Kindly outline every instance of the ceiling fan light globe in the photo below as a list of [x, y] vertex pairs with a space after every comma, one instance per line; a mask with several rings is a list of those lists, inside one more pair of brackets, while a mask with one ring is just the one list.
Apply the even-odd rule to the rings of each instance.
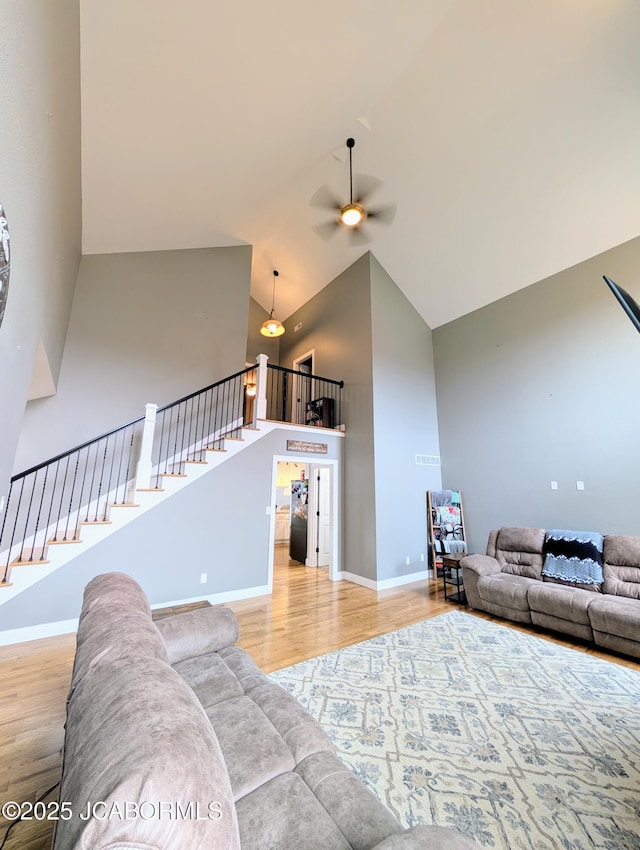
[[347, 227], [353, 228], [361, 224], [365, 218], [365, 210], [358, 204], [352, 203], [345, 206], [341, 209], [339, 219], [340, 223]]

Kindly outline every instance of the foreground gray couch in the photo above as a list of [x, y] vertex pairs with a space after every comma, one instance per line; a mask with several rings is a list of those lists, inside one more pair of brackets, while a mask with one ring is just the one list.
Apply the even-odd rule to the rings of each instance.
[[338, 759], [326, 734], [297, 701], [260, 671], [247, 653], [235, 645], [239, 627], [232, 610], [222, 607], [203, 608], [152, 622], [147, 596], [131, 577], [113, 572], [95, 578], [86, 588], [77, 637], [77, 648], [68, 703], [60, 800], [74, 816], [57, 821], [53, 850], [206, 850], [412, 850], [416, 848], [467, 849], [477, 845], [452, 830], [422, 825], [405, 831], [395, 818]]
[[603, 583], [595, 585], [566, 584], [542, 576], [546, 530], [537, 528], [503, 528], [490, 533], [486, 555], [470, 555], [461, 560], [464, 587], [469, 606], [519, 623], [531, 623], [593, 642], [602, 647], [640, 659], [640, 537], [610, 535], [604, 536], [603, 555]]

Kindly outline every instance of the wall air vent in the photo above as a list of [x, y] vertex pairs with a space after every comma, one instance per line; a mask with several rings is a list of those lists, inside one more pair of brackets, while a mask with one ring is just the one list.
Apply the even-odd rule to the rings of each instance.
[[440, 467], [440, 457], [431, 455], [421, 454], [416, 454], [415, 459], [416, 465], [427, 466], [433, 466]]
[[298, 332], [302, 327], [302, 322], [297, 323], [294, 328], [294, 332]]

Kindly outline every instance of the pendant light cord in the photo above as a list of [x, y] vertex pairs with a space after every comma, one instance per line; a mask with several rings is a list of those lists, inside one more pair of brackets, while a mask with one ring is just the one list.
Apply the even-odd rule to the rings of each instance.
[[279, 272], [275, 269], [273, 272], [273, 284], [272, 301], [272, 305], [271, 316], [274, 316], [275, 312], [275, 289], [276, 277], [279, 276]]

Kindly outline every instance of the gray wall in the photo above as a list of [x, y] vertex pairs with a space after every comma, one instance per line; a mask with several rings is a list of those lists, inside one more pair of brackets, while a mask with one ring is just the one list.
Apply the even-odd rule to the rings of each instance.
[[[291, 316], [286, 321], [287, 331], [280, 342], [280, 365], [291, 368], [293, 360], [311, 350], [315, 351], [314, 370], [320, 376], [346, 382], [343, 392], [343, 419], [348, 425], [345, 438], [344, 489], [343, 506], [344, 550], [343, 569], [373, 580], [376, 576], [375, 478], [374, 467], [370, 257], [367, 253]], [[291, 329], [301, 321], [303, 326], [300, 332], [294, 334]]]
[[[287, 455], [286, 440], [308, 440], [308, 432], [278, 430], [269, 434], [100, 543], [2, 606], [2, 629], [12, 629], [78, 618], [84, 586], [93, 576], [110, 571], [122, 571], [132, 575], [143, 587], [153, 605], [267, 585], [269, 553], [269, 517], [264, 509], [271, 504], [273, 455]], [[342, 458], [343, 438], [324, 434], [321, 441], [328, 444], [328, 455], [308, 455], [310, 463], [329, 458]], [[208, 584], [200, 584], [201, 572], [208, 572]]]
[[373, 256], [371, 260], [375, 471], [377, 558], [377, 581], [417, 572], [427, 566], [426, 490], [441, 488], [440, 467], [416, 465], [416, 454], [439, 455], [439, 448], [432, 338], [431, 330]]
[[[603, 282], [602, 274], [609, 275], [640, 301], [640, 241], [636, 239], [437, 329], [434, 334], [437, 393], [444, 487], [462, 489], [468, 537], [473, 551], [484, 551], [489, 530], [505, 525], [573, 528], [640, 535], [640, 337]], [[584, 481], [585, 491], [576, 490], [576, 481]], [[551, 480], [558, 481], [558, 491], [550, 490]]]
[[8, 303], [0, 335], [0, 496], [6, 495], [39, 339], [43, 344], [54, 380], [58, 375], [81, 249], [80, 111], [79, 32], [79, 0], [58, 0], [54, 3], [37, 0], [0, 0], [2, 47], [0, 51], [0, 112], [3, 127], [0, 133], [0, 201], [6, 210], [11, 234], [11, 276]]
[[316, 374], [345, 381], [343, 419], [346, 425], [344, 481], [344, 570], [378, 582], [426, 570], [426, 490], [440, 485], [440, 469], [416, 466], [415, 454], [439, 454], [431, 331], [375, 258], [367, 253], [287, 320], [288, 328], [302, 321], [302, 331], [283, 335], [280, 348], [281, 365], [290, 367], [295, 358], [314, 349]]
[[249, 307], [251, 247], [235, 247], [83, 256], [81, 263], [56, 397], [32, 400], [26, 410], [15, 465], [16, 472], [143, 415], [145, 402], [166, 404], [244, 368]]

